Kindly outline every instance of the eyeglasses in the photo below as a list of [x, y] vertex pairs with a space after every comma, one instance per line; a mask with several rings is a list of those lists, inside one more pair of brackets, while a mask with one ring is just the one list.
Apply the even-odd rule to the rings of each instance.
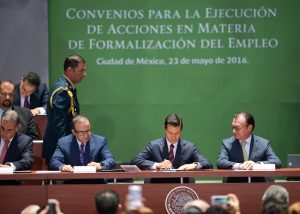
[[78, 131], [74, 129], [75, 133], [76, 133], [80, 136], [83, 136], [87, 134], [88, 135], [90, 135], [92, 131], [90, 130], [92, 129], [90, 129], [83, 131]]
[[239, 131], [243, 128], [248, 126], [232, 126], [232, 130]]

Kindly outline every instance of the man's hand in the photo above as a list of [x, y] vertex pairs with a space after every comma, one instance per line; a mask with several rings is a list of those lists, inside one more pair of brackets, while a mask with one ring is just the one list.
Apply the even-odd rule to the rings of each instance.
[[239, 165], [239, 169], [244, 170], [252, 170], [253, 169], [253, 165], [256, 164], [256, 163], [250, 160], [251, 161], [246, 161], [243, 163]]
[[190, 164], [185, 164], [179, 167], [178, 170], [185, 170], [186, 171], [191, 170], [195, 170], [197, 168], [197, 164], [196, 163], [192, 163]]
[[157, 164], [156, 165], [156, 169], [172, 169], [173, 168], [172, 163], [168, 160], [164, 160], [164, 161]]
[[130, 210], [129, 207], [129, 197], [127, 194], [125, 202], [125, 212], [120, 213], [123, 214], [152, 214], [153, 212], [154, 211], [150, 208], [145, 206], [144, 203], [146, 201], [143, 197], [143, 202], [141, 207], [140, 207], [135, 210]]
[[234, 194], [231, 193], [227, 194], [229, 200], [228, 201], [228, 205], [227, 210], [228, 214], [240, 214], [240, 209], [239, 200], [237, 196]]
[[96, 170], [101, 170], [103, 168], [100, 164], [100, 163], [95, 162], [91, 162], [86, 166], [95, 166], [96, 168]]
[[7, 164], [3, 165], [5, 164], [0, 164], [0, 167], [7, 168], [11, 168], [11, 165]]
[[33, 116], [38, 115], [40, 114], [40, 110], [37, 108], [33, 109], [31, 109], [31, 112]]
[[61, 171], [64, 172], [73, 172], [73, 167], [70, 165], [64, 165], [61, 167]]
[[[55, 199], [52, 199], [52, 201], [54, 201], [56, 205], [55, 204], [55, 208], [56, 214], [63, 214], [63, 212], [61, 210], [59, 201]], [[42, 210], [38, 212], [41, 214], [48, 214], [49, 212], [49, 205], [48, 205]]]

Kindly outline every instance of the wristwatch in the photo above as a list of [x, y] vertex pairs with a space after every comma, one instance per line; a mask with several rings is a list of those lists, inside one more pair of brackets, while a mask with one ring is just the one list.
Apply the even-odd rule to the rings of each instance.
[[199, 162], [198, 164], [198, 162], [193, 162], [193, 164], [196, 164], [196, 168], [195, 169], [199, 168], [198, 167]]
[[105, 165], [101, 162], [99, 163], [101, 168], [101, 169], [105, 169]]

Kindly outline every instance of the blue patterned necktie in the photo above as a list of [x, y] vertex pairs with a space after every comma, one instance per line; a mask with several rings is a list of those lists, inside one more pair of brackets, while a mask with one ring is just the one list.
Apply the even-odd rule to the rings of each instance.
[[84, 152], [84, 146], [86, 146], [82, 143], [81, 142], [80, 149], [80, 162], [81, 166], [84, 166], [84, 154], [85, 150]]

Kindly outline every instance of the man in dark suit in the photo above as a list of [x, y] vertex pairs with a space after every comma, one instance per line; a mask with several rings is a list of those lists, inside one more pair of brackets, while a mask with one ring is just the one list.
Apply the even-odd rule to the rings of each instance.
[[[176, 114], [171, 114], [166, 117], [164, 125], [165, 138], [157, 139], [149, 143], [145, 150], [140, 153], [132, 159], [131, 163], [134, 164], [143, 169], [170, 169], [187, 170], [208, 169], [212, 168], [212, 164], [205, 158], [201, 155], [199, 151], [194, 144], [186, 140], [180, 138], [183, 126], [182, 119]], [[152, 182], [164, 182], [160, 179], [151, 179]], [[165, 182], [172, 182], [170, 178]]]
[[19, 106], [31, 109], [33, 116], [40, 114], [45, 114], [46, 112], [46, 107], [48, 94], [49, 92], [46, 84], [45, 83], [41, 83], [40, 77], [37, 73], [33, 72], [29, 72], [23, 76], [20, 82], [21, 83], [15, 84], [15, 93], [13, 105]]
[[[97, 135], [92, 134], [89, 120], [85, 117], [81, 115], [78, 115], [73, 118], [72, 125], [72, 134], [66, 136], [59, 139], [56, 149], [50, 161], [49, 165], [49, 169], [54, 170], [60, 170], [64, 172], [72, 172], [74, 166], [95, 166], [97, 170], [106, 169], [112, 169], [115, 165], [115, 161], [111, 153], [108, 148], [107, 141], [104, 137]], [[94, 181], [90, 180], [82, 183], [103, 183], [104, 181], [100, 179]]]
[[33, 153], [32, 149], [33, 143], [32, 138], [24, 134], [17, 132], [21, 124], [20, 117], [16, 111], [12, 110], [7, 110], [9, 111], [4, 112], [1, 119], [1, 134], [0, 157], [0, 167], [12, 167], [14, 171], [25, 170], [30, 170], [32, 166], [33, 162]]
[[[217, 161], [217, 165], [218, 169], [232, 169], [247, 170], [251, 170], [255, 164], [275, 164], [276, 168], [281, 168], [281, 162], [272, 149], [269, 141], [253, 134], [253, 131], [255, 127], [255, 121], [253, 115], [247, 112], [238, 112], [234, 117], [232, 123], [232, 130], [233, 136], [227, 139], [223, 140], [221, 150], [218, 156]], [[228, 178], [226, 182], [246, 182], [249, 180], [246, 178]], [[254, 182], [260, 182], [265, 181], [265, 178], [261, 178], [252, 178], [251, 181]]]
[[48, 122], [47, 127], [45, 133], [42, 152], [43, 157], [49, 162], [56, 148], [57, 143], [58, 139], [71, 133], [71, 126], [72, 118], [76, 115], [80, 113], [80, 108], [79, 103], [77, 97], [77, 91], [75, 87], [81, 80], [85, 78], [86, 74], [86, 65], [85, 61], [81, 56], [77, 55], [71, 55], [66, 58], [64, 64], [64, 73], [50, 90], [47, 102], [47, 107], [46, 109], [48, 118]]
[[3, 113], [4, 112], [8, 110], [15, 110], [18, 114], [20, 117], [21, 122], [21, 126], [19, 130], [19, 132], [23, 133], [29, 136], [34, 139], [37, 139], [38, 137], [36, 128], [36, 124], [33, 117], [31, 112], [29, 109], [17, 106], [12, 105], [12, 104], [14, 97], [14, 84], [10, 81], [0, 81], [0, 118]]

